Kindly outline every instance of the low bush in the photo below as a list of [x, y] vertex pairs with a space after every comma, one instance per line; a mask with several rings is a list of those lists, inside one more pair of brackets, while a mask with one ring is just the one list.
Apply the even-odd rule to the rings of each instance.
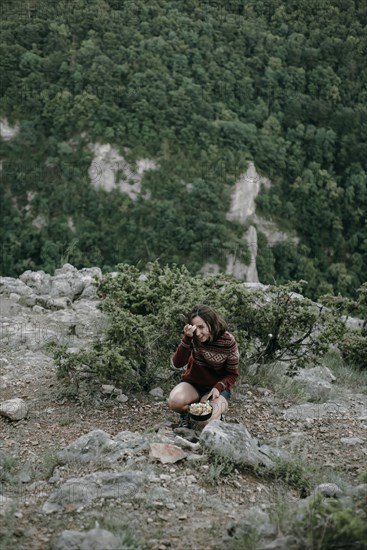
[[319, 362], [332, 342], [337, 342], [343, 330], [343, 323], [326, 308], [314, 303], [297, 293], [301, 291], [303, 282], [292, 282], [282, 286], [270, 286], [253, 290], [241, 282], [225, 275], [211, 276], [192, 276], [185, 267], [162, 267], [155, 261], [144, 274], [135, 266], [119, 264], [117, 274], [105, 276], [99, 287], [100, 309], [109, 316], [110, 322], [105, 331], [95, 342], [91, 349], [72, 354], [66, 349], [53, 347], [60, 378], [77, 383], [78, 373], [85, 370], [113, 383], [122, 385], [126, 389], [138, 389], [147, 390], [157, 383], [164, 385], [172, 376], [170, 369], [170, 357], [180, 340], [188, 312], [196, 303], [208, 303], [225, 318], [238, 343], [241, 355], [240, 372], [244, 374], [250, 365], [267, 365], [279, 360], [285, 360], [291, 365], [302, 366]]

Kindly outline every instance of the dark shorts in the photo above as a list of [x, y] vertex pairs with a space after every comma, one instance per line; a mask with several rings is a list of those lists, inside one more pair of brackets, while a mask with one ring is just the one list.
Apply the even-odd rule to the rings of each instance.
[[[199, 394], [200, 398], [201, 399], [205, 394], [210, 392], [212, 388], [207, 388], [194, 384], [190, 382], [186, 382], [188, 383], [194, 387]], [[222, 396], [228, 401], [231, 399], [231, 393], [229, 390], [225, 389], [219, 394]]]

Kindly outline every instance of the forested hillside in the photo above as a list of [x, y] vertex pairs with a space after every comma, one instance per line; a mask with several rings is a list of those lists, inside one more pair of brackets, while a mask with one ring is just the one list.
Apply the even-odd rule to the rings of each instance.
[[[352, 295], [367, 278], [367, 4], [365, 0], [222, 0], [132, 0], [6, 0], [2, 4], [0, 30], [1, 116], [21, 129], [11, 141], [0, 140], [1, 176], [1, 275], [15, 276], [27, 269], [52, 271], [65, 260], [80, 268], [98, 264], [107, 271], [120, 261], [142, 265], [157, 258], [166, 263], [185, 263], [192, 272], [197, 272], [205, 261], [224, 261], [223, 250], [235, 250], [245, 261], [249, 254], [242, 240], [244, 228], [226, 219], [233, 182], [251, 160], [274, 184], [258, 198], [258, 212], [276, 221], [281, 229], [298, 233], [300, 243], [284, 242], [271, 246], [261, 234], [258, 267], [261, 282], [270, 283], [302, 278], [308, 281], [308, 295], [314, 298], [328, 292]], [[93, 158], [89, 143], [110, 143], [132, 162], [144, 157], [156, 160], [157, 169], [146, 173], [142, 183], [144, 191], [136, 201], [117, 191], [95, 190], [87, 172]]]

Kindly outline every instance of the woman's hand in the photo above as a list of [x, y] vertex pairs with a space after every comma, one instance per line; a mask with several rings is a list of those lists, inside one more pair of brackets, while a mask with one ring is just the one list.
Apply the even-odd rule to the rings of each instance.
[[186, 324], [184, 327], [184, 332], [185, 336], [192, 338], [197, 327], [194, 325]]
[[209, 398], [215, 399], [220, 396], [220, 393], [218, 389], [214, 387], [210, 392], [207, 397], [207, 400], [211, 399]]

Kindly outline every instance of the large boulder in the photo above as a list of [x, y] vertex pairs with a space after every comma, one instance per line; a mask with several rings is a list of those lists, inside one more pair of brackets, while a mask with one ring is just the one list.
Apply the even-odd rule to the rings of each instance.
[[327, 400], [330, 396], [332, 388], [332, 383], [337, 379], [327, 367], [318, 366], [310, 369], [301, 369], [299, 373], [294, 377], [294, 381], [304, 388], [307, 393], [309, 394], [310, 398], [321, 402]]
[[205, 426], [200, 436], [200, 442], [206, 449], [215, 453], [224, 458], [227, 458], [234, 463], [242, 466], [263, 467], [272, 469], [275, 465], [268, 452], [269, 448], [266, 452], [260, 448], [258, 440], [250, 434], [243, 424], [237, 424], [225, 423], [219, 420], [214, 420]]

